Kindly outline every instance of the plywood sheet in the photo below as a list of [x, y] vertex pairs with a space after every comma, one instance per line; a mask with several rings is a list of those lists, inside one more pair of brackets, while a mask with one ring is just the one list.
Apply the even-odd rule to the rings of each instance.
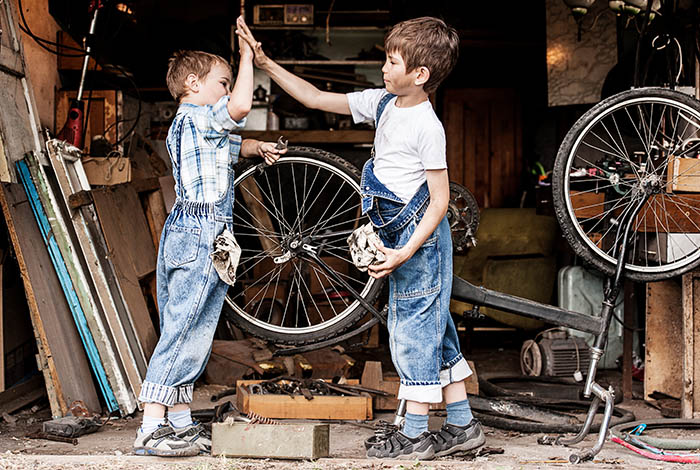
[[[116, 192], [109, 189], [96, 189], [92, 191], [94, 203], [120, 286], [145, 356], [149, 359], [157, 342], [157, 336], [139, 282], [139, 272], [144, 276], [155, 270], [155, 252], [146, 219], [135, 191], [125, 188]], [[139, 256], [152, 257], [151, 261], [139, 260]]]

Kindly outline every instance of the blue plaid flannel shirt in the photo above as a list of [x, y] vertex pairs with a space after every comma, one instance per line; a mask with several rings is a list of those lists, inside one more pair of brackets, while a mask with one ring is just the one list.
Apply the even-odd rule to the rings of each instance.
[[[169, 130], [166, 143], [173, 167], [173, 176], [176, 182], [175, 189], [178, 197], [188, 200], [203, 202], [214, 202], [222, 197], [227, 189], [229, 167], [237, 162], [241, 145], [241, 137], [230, 132], [245, 125], [245, 117], [237, 123], [231, 118], [227, 108], [229, 96], [225, 95], [216, 104], [200, 106], [188, 103], [181, 103]], [[182, 184], [184, 194], [178, 194], [178, 179]]]

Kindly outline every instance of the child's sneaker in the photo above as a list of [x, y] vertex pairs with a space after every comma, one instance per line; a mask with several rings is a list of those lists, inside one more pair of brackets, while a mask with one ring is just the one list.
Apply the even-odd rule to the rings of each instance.
[[370, 458], [384, 459], [389, 458], [394, 459], [427, 460], [432, 459], [435, 453], [434, 448], [434, 443], [432, 435], [428, 430], [424, 432], [415, 438], [410, 438], [400, 431], [396, 431], [389, 436], [386, 440], [372, 447], [367, 450], [367, 457]]
[[458, 426], [445, 423], [440, 430], [433, 433], [433, 437], [435, 441], [435, 456], [438, 457], [449, 455], [458, 452], [463, 452], [475, 449], [481, 446], [485, 443], [485, 436], [480, 424], [476, 419], [473, 419], [467, 426]]
[[133, 446], [133, 450], [134, 454], [141, 455], [171, 456], [175, 457], [194, 456], [199, 454], [199, 447], [178, 437], [172, 427], [163, 425], [151, 433], [147, 434], [141, 432], [140, 427], [137, 432], [137, 436]]
[[200, 423], [195, 423], [182, 428], [176, 428], [174, 429], [177, 436], [185, 441], [198, 447], [201, 454], [211, 454], [211, 445], [212, 445], [210, 432]]

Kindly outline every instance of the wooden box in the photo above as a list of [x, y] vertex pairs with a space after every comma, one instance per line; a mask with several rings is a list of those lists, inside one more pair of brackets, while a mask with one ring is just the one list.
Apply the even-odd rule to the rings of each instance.
[[600, 217], [604, 211], [604, 206], [605, 194], [601, 192], [597, 193], [570, 191], [570, 196], [572, 207], [577, 218], [580, 219], [586, 219]]
[[[265, 394], [251, 394], [248, 390], [248, 385], [263, 382], [259, 380], [239, 380], [237, 384], [237, 408], [244, 413], [252, 412], [264, 417], [276, 419], [288, 419], [369, 420], [373, 419], [372, 404], [372, 398], [368, 393], [361, 396], [314, 396], [313, 400], [308, 400], [302, 396], [296, 396]], [[349, 385], [354, 381], [348, 381]]]
[[684, 158], [674, 157], [668, 168], [668, 178], [670, 188], [667, 188], [668, 191], [695, 192], [700, 192], [700, 159], [696, 158]]
[[[400, 384], [398, 376], [383, 377], [381, 362], [375, 361], [366, 361], [361, 380], [361, 386], [382, 391], [392, 394], [389, 396], [383, 396], [377, 395], [374, 399], [374, 408], [377, 410], [396, 410], [398, 403], [397, 396]], [[469, 366], [473, 373], [465, 381], [466, 390], [468, 394], [477, 395], [479, 394], [478, 380], [475, 366], [472, 361], [468, 361]], [[439, 403], [433, 403], [429, 406], [431, 410], [445, 410], [445, 401]]]
[[129, 159], [124, 157], [108, 158], [101, 158], [83, 157], [82, 162], [88, 181], [91, 186], [99, 186], [114, 185], [124, 183], [131, 181], [131, 164]]

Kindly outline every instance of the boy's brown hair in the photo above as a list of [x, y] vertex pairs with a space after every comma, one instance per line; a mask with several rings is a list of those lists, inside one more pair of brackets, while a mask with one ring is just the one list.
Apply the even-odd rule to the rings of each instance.
[[449, 26], [442, 20], [432, 17], [421, 17], [404, 21], [397, 24], [390, 30], [385, 39], [385, 49], [387, 53], [398, 52], [404, 61], [407, 73], [419, 67], [424, 66], [430, 71], [430, 76], [427, 82], [423, 85], [423, 89], [428, 93], [434, 92], [442, 81], [447, 77], [457, 62], [459, 51], [459, 37], [455, 29]]
[[169, 91], [175, 100], [179, 102], [186, 94], [185, 80], [189, 74], [195, 74], [200, 79], [204, 79], [210, 71], [213, 66], [216, 62], [229, 66], [228, 62], [221, 57], [217, 55], [201, 51], [184, 50], [180, 50], [175, 52], [169, 60], [166, 80]]

